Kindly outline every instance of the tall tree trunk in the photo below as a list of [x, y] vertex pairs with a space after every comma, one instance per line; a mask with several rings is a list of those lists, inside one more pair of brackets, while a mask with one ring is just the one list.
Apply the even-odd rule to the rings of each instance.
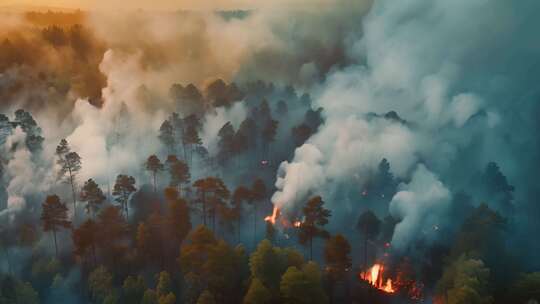
[[94, 266], [95, 268], [97, 265], [97, 260], [96, 249], [95, 244], [92, 244], [92, 251]]
[[310, 249], [310, 261], [314, 260], [313, 259], [313, 237], [310, 237], [309, 245]]
[[237, 221], [237, 239], [239, 245], [241, 242], [241, 222], [240, 215]]
[[215, 222], [216, 216], [215, 207], [211, 210], [211, 215], [212, 227], [212, 231], [215, 235]]
[[6, 256], [6, 260], [8, 265], [8, 274], [12, 274], [12, 269], [10, 256], [9, 252], [9, 248], [6, 246], [5, 245], [4, 250]]
[[125, 204], [126, 218], [126, 222], [130, 221], [129, 220], [129, 213], [128, 202], [128, 198], [127, 200], [126, 198], [125, 202], [124, 206]]
[[53, 229], [53, 236], [55, 248], [55, 256], [58, 260], [58, 248], [57, 244], [56, 229]]
[[206, 220], [206, 204], [205, 193], [203, 189], [202, 196], [203, 213], [203, 225], [205, 226], [207, 225]]
[[157, 172], [154, 171], [153, 174], [153, 179], [154, 193], [158, 192], [157, 191], [157, 187], [156, 178]]
[[73, 222], [76, 222], [76, 195], [74, 183], [74, 178], [72, 173], [71, 168], [68, 169], [70, 181], [72, 191], [73, 203]]
[[257, 208], [256, 201], [253, 206], [254, 206], [254, 234], [253, 236], [254, 248], [256, 248], [257, 242]]
[[331, 278], [329, 278], [328, 281], [328, 292], [329, 304], [333, 304], [334, 300], [334, 287], [335, 283], [333, 279]]
[[367, 260], [368, 248], [368, 238], [366, 234], [364, 241], [364, 271], [367, 271], [368, 264]]

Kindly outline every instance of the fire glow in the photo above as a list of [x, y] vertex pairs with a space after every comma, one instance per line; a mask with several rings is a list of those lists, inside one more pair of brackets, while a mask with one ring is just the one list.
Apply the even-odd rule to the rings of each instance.
[[374, 264], [371, 268], [364, 272], [360, 273], [360, 278], [376, 288], [387, 293], [394, 293], [395, 291], [392, 284], [392, 279], [388, 278], [385, 282], [383, 277], [384, 271], [384, 265], [380, 264]]
[[278, 208], [274, 206], [273, 210], [272, 215], [267, 216], [264, 220], [267, 222], [269, 222], [273, 225], [275, 225], [277, 217], [279, 216], [279, 210]]
[[273, 210], [272, 214], [265, 217], [264, 220], [274, 225], [278, 222], [278, 218], [282, 227], [287, 228], [299, 228], [302, 226], [303, 222], [299, 220], [297, 220], [291, 221], [283, 217], [281, 217], [281, 213], [279, 209], [280, 208], [274, 207]]

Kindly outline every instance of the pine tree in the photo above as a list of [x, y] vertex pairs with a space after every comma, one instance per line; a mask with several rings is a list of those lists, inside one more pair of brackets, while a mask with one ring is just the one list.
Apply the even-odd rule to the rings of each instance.
[[61, 202], [59, 197], [56, 195], [49, 195], [46, 199], [42, 206], [42, 211], [41, 220], [43, 223], [43, 230], [47, 232], [48, 231], [52, 231], [54, 240], [55, 251], [55, 255], [58, 256], [57, 233], [61, 228], [66, 228], [66, 229], [71, 227], [71, 223], [68, 219], [67, 211], [68, 210], [65, 204]]
[[253, 184], [250, 191], [251, 195], [251, 200], [247, 202], [253, 204], [254, 224], [253, 236], [254, 238], [254, 248], [257, 242], [257, 224], [260, 220], [258, 213], [258, 204], [262, 203], [262, 202], [266, 196], [266, 187], [264, 181], [261, 179], [256, 179]]
[[170, 176], [170, 181], [169, 186], [177, 189], [179, 194], [181, 195], [182, 185], [183, 184], [189, 183], [190, 179], [190, 171], [188, 165], [184, 162], [180, 160], [174, 155], [169, 155], [166, 161], [166, 166]]
[[135, 192], [137, 189], [135, 186], [135, 180], [132, 176], [122, 175], [118, 175], [113, 190], [113, 195], [117, 197], [115, 199], [120, 205], [121, 209], [126, 215], [126, 221], [129, 217], [128, 204], [131, 194]]
[[373, 239], [379, 234], [381, 222], [377, 217], [372, 211], [368, 210], [361, 214], [358, 220], [357, 228], [364, 236], [364, 269], [367, 269], [368, 263], [367, 264], [368, 254], [368, 241]]
[[198, 197], [197, 202], [201, 204], [202, 208], [202, 213], [203, 225], [207, 225], [207, 218], [210, 217], [212, 224], [212, 230], [215, 231], [215, 219], [216, 213], [218, 206], [223, 204], [228, 199], [230, 195], [229, 191], [224, 183], [221, 179], [214, 177], [209, 177], [197, 180], [193, 185], [197, 190]]
[[63, 179], [63, 180], [71, 185], [72, 194], [73, 198], [73, 217], [76, 221], [76, 191], [75, 189], [76, 177], [82, 167], [81, 157], [75, 152], [71, 151], [68, 142], [63, 138], [60, 143], [56, 149], [56, 153], [58, 157], [57, 163], [60, 167], [59, 175], [59, 179]]
[[155, 193], [157, 190], [157, 176], [159, 172], [164, 170], [164, 166], [159, 158], [155, 155], [150, 155], [145, 163], [145, 169], [151, 173], [153, 178], [153, 189]]
[[97, 184], [93, 179], [89, 179], [84, 185], [81, 192], [80, 196], [80, 200], [87, 203], [86, 208], [87, 213], [91, 213], [93, 219], [95, 217], [95, 213], [99, 210], [99, 208], [106, 198], [103, 192]]
[[174, 130], [169, 120], [165, 120], [160, 127], [159, 131], [159, 135], [158, 137], [162, 143], [168, 150], [169, 153], [172, 154], [174, 153], [174, 148], [176, 144], [175, 138], [174, 135]]
[[323, 207], [324, 203], [320, 195], [315, 197], [311, 198], [303, 209], [304, 219], [299, 228], [299, 240], [301, 244], [308, 244], [310, 251], [310, 260], [313, 260], [313, 238], [317, 237], [326, 238], [329, 236], [328, 232], [321, 227], [325, 226], [328, 222], [328, 219], [331, 215], [331, 211]]

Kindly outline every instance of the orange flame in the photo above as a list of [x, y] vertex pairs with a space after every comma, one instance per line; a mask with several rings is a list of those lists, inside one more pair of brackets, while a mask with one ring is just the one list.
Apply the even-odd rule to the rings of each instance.
[[302, 226], [303, 222], [300, 220], [291, 221], [284, 217], [281, 217], [281, 212], [279, 208], [275, 207], [274, 206], [272, 214], [265, 217], [264, 220], [274, 225], [278, 222], [278, 219], [282, 227], [287, 228], [299, 228]]
[[395, 291], [392, 284], [392, 279], [388, 278], [385, 282], [383, 278], [384, 266], [381, 264], [374, 264], [370, 269], [360, 274], [360, 279], [367, 281], [371, 285], [378, 289], [388, 293], [394, 293]]
[[266, 216], [264, 220], [267, 222], [269, 222], [273, 225], [275, 225], [277, 217], [279, 216], [279, 210], [278, 208], [274, 206], [273, 210], [272, 215]]

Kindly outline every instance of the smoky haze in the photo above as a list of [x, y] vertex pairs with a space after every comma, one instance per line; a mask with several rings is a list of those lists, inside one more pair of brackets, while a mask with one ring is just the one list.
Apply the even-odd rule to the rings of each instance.
[[[504, 257], [517, 257], [520, 271], [533, 271], [540, 266], [536, 257], [540, 244], [527, 239], [540, 228], [540, 209], [536, 203], [540, 190], [535, 170], [540, 164], [539, 122], [538, 55], [540, 48], [537, 37], [539, 1], [472, 0], [285, 1], [129, 1], [57, 1], [8, 1], [4, 7], [60, 7], [85, 9], [69, 13], [2, 13], [0, 21], [0, 119], [0, 201], [4, 207], [0, 219], [16, 228], [28, 222], [38, 223], [44, 197], [54, 192], [70, 203], [73, 192], [91, 178], [102, 188], [109, 203], [113, 203], [111, 189], [118, 174], [128, 174], [137, 180], [137, 190], [127, 209], [136, 214], [127, 220], [145, 219], [149, 206], [165, 198], [151, 188], [164, 188], [172, 181], [165, 171], [153, 176], [142, 165], [154, 154], [163, 161], [172, 153], [190, 164], [191, 181], [186, 184], [185, 195], [196, 204], [193, 182], [212, 175], [222, 179], [231, 192], [260, 178], [268, 189], [261, 206], [239, 220], [238, 237], [222, 226], [217, 231], [229, 239], [264, 239], [264, 217], [277, 207], [286, 223], [277, 226], [278, 241], [284, 245], [295, 245], [291, 221], [301, 227], [307, 200], [319, 195], [332, 214], [328, 228], [330, 234], [342, 233], [352, 241], [353, 263], [358, 264], [367, 244], [359, 241], [358, 218], [370, 209], [385, 224], [379, 240], [384, 246], [373, 254], [378, 259], [386, 249], [396, 258], [409, 257], [422, 277], [431, 281], [426, 288], [432, 293], [443, 269], [443, 258], [432, 258], [440, 247], [444, 257], [456, 258], [470, 219], [494, 211], [503, 218], [507, 229], [500, 239], [506, 249]], [[73, 189], [58, 181], [58, 143], [64, 138], [81, 157], [82, 165]], [[195, 147], [170, 147], [162, 134], [169, 123], [193, 119], [197, 120]], [[485, 260], [497, 280], [504, 278], [504, 263], [486, 254]], [[52, 255], [49, 236], [42, 233], [36, 242], [40, 252]], [[72, 252], [69, 233], [64, 233], [59, 251], [65, 256]], [[31, 259], [28, 247], [13, 245], [24, 265]], [[81, 279], [78, 265], [69, 269], [69, 281]], [[322, 240], [315, 240], [315, 259], [322, 257]], [[31, 113], [36, 125], [31, 123], [20, 108]], [[81, 217], [90, 218], [78, 201]], [[257, 242], [251, 242], [245, 248], [253, 252]], [[489, 244], [497, 256], [499, 248]]]
[[196, 0], [160, 0], [151, 2], [144, 0], [137, 0], [128, 2], [116, 0], [111, 1], [97, 0], [36, 0], [32, 1], [22, 0], [7, 0], [0, 4], [0, 7], [13, 8], [26, 8], [30, 7], [39, 8], [51, 8], [60, 9], [64, 8], [69, 9], [102, 10], [134, 10], [138, 9], [167, 11], [182, 10], [204, 10], [227, 9], [251, 9], [280, 8], [309, 9], [316, 5], [335, 5], [339, 1], [331, 0], [276, 0], [272, 1], [258, 0]]

